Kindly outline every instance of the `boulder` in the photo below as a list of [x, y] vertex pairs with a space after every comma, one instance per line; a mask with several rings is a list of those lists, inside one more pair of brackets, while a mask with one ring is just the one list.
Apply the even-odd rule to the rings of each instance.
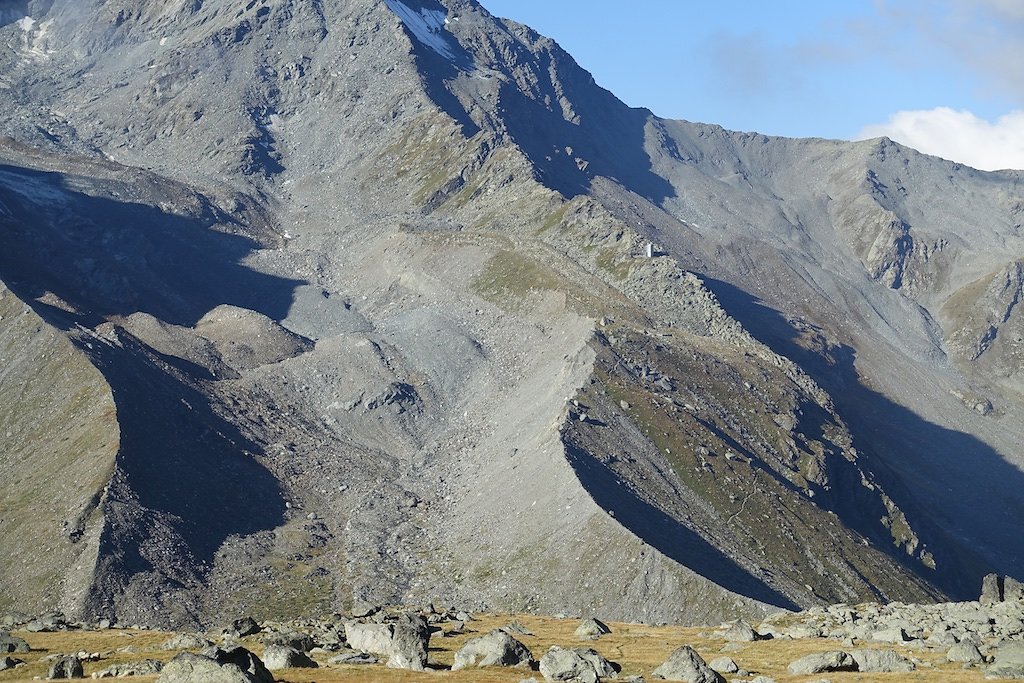
[[77, 679], [84, 678], [84, 672], [81, 660], [74, 656], [61, 656], [52, 662], [47, 675], [47, 680], [66, 679]]
[[857, 662], [849, 653], [841, 651], [830, 651], [806, 656], [791, 663], [788, 667], [789, 673], [795, 675], [810, 675], [827, 672], [844, 671], [857, 671]]
[[912, 662], [893, 650], [870, 649], [850, 651], [850, 653], [857, 664], [857, 670], [861, 672], [876, 673], [906, 672], [915, 671], [915, 666]]
[[1004, 600], [1008, 602], [1015, 602], [1024, 601], [1024, 583], [1008, 576], [1004, 578], [1003, 593]]
[[539, 670], [546, 681], [568, 681], [572, 683], [596, 683], [598, 679], [597, 675], [592, 666], [577, 655], [571, 650], [553, 646], [542, 657], [539, 664]]
[[422, 616], [413, 614], [404, 614], [399, 616], [397, 620], [389, 625], [393, 628], [391, 647], [386, 667], [423, 671], [427, 663], [430, 634], [430, 629], [426, 621]]
[[652, 672], [653, 678], [674, 681], [683, 681], [689, 683], [724, 683], [724, 678], [712, 669], [708, 665], [692, 647], [684, 645], [671, 653], [664, 663]]
[[30, 647], [24, 639], [0, 632], [0, 654], [11, 653], [26, 653], [30, 651]]
[[473, 666], [481, 667], [486, 666], [505, 666], [525, 668], [531, 667], [534, 662], [533, 655], [527, 647], [504, 631], [497, 629], [483, 636], [469, 640], [455, 655], [453, 671]]
[[199, 650], [214, 645], [211, 641], [197, 634], [184, 633], [173, 636], [159, 646], [164, 650]]
[[345, 625], [346, 640], [351, 648], [359, 651], [382, 655], [390, 655], [393, 630], [391, 624], [369, 624], [352, 622]]
[[573, 651], [583, 659], [591, 664], [597, 674], [599, 679], [616, 678], [618, 673], [622, 668], [606, 659], [595, 650], [588, 648], [574, 648]]
[[982, 591], [979, 600], [983, 605], [991, 605], [1003, 601], [1003, 577], [993, 573], [985, 576], [982, 583]]
[[602, 636], [611, 632], [608, 626], [599, 620], [593, 618], [589, 618], [582, 621], [575, 631], [574, 635], [581, 640], [594, 640], [598, 639]]
[[356, 650], [389, 657], [386, 664], [390, 668], [400, 668], [423, 671], [426, 665], [430, 634], [430, 629], [425, 619], [421, 616], [413, 614], [403, 614], [393, 621], [380, 624], [347, 623], [345, 627], [347, 643]]
[[711, 669], [721, 674], [735, 673], [739, 671], [738, 665], [731, 657], [723, 656], [713, 660], [708, 664]]
[[878, 642], [897, 644], [907, 642], [909, 638], [906, 632], [903, 628], [897, 627], [873, 632], [870, 636], [870, 640]]
[[245, 637], [259, 633], [261, 629], [260, 625], [252, 618], [247, 616], [242, 618], [234, 620], [229, 628], [225, 632], [226, 634], [236, 638]]
[[163, 662], [156, 660], [148, 659], [135, 662], [116, 664], [99, 671], [92, 674], [92, 678], [119, 678], [141, 676], [149, 676], [159, 674], [163, 667]]
[[51, 612], [28, 621], [25, 625], [25, 630], [31, 632], [54, 632], [67, 629], [68, 627], [66, 620], [63, 614], [58, 612]]
[[758, 640], [758, 635], [750, 624], [742, 620], [737, 620], [729, 625], [727, 629], [722, 633], [722, 637], [727, 641], [732, 642], [752, 642]]
[[0, 658], [0, 671], [12, 669], [22, 664], [24, 664], [23, 660], [18, 659], [5, 656]]
[[283, 645], [273, 644], [266, 647], [263, 654], [263, 662], [267, 669], [272, 671], [281, 669], [292, 668], [318, 668], [318, 664], [314, 661], [306, 654], [294, 648]]
[[301, 652], [309, 652], [315, 645], [313, 638], [307, 634], [292, 630], [264, 632], [262, 638], [263, 643], [268, 646], [273, 645], [281, 645], [287, 647], [292, 648]]
[[1011, 679], [1024, 679], [1024, 641], [1014, 643], [1006, 643], [997, 649], [993, 663], [986, 672], [986, 676], [992, 676]]
[[515, 621], [505, 626], [501, 629], [513, 635], [521, 635], [531, 636], [535, 635], [518, 621]]
[[217, 648], [212, 651], [213, 657], [186, 652], [180, 653], [164, 666], [156, 683], [274, 683], [273, 677], [259, 658], [244, 648], [237, 647], [225, 650]]
[[927, 644], [935, 646], [948, 646], [957, 644], [959, 642], [956, 636], [952, 633], [948, 631], [934, 631], [925, 641]]
[[972, 643], [964, 642], [952, 646], [948, 651], [946, 655], [946, 659], [951, 662], [977, 664], [984, 662], [984, 658], [977, 646]]

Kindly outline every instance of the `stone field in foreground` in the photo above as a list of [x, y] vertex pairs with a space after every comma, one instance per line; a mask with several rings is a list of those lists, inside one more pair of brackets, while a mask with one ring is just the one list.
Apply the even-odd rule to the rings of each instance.
[[[360, 618], [337, 615], [328, 619], [262, 623], [241, 619], [214, 633], [176, 633], [117, 626], [69, 624], [56, 615], [29, 620], [8, 617], [0, 635], [0, 670], [8, 658], [25, 663], [0, 671], [0, 683], [45, 679], [50, 674], [80, 670], [85, 678], [131, 674], [133, 680], [167, 683], [230, 681], [308, 683], [338, 681], [559, 681], [638, 680], [741, 681], [768, 683], [915, 681], [938, 683], [1024, 677], [1024, 601], [987, 603], [971, 602], [936, 605], [840, 605], [797, 613], [780, 613], [752, 626], [742, 621], [700, 628], [617, 623], [530, 615], [489, 615], [439, 610], [385, 610]], [[201, 656], [205, 651], [227, 667]]]

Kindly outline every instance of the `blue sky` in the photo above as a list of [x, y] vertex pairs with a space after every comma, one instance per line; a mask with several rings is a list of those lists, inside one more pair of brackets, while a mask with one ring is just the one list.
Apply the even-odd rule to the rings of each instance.
[[525, 23], [556, 40], [605, 86], [630, 105], [647, 107], [659, 116], [720, 124], [728, 128], [789, 136], [852, 139], [883, 134], [925, 151], [983, 168], [1024, 168], [1024, 0], [800, 0], [754, 1], [638, 0], [628, 3], [599, 0], [481, 0], [491, 13]]

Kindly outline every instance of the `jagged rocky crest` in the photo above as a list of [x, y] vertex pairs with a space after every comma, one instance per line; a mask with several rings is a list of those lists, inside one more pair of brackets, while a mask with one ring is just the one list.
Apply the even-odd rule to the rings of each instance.
[[611, 618], [697, 622], [840, 601], [928, 599], [968, 595], [989, 569], [1011, 573], [1024, 548], [1011, 512], [1021, 507], [1019, 343], [1021, 172], [982, 173], [880, 140], [860, 143], [772, 138], [661, 118], [618, 102], [553, 42], [468, 0], [81, 2], [16, 2], [0, 16], [0, 229], [5, 247], [0, 255], [0, 439], [4, 471], [0, 525], [0, 606], [162, 624], [206, 623], [239, 610], [264, 618], [321, 612], [362, 603], [445, 602], [489, 609], [599, 612]]

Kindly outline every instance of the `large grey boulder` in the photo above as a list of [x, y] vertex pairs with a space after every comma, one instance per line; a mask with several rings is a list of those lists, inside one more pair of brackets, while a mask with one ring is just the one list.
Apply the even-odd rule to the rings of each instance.
[[267, 669], [272, 671], [289, 668], [318, 668], [318, 664], [306, 654], [294, 648], [284, 645], [272, 644], [265, 648], [262, 659]]
[[236, 647], [224, 650], [217, 648], [210, 653], [214, 656], [199, 655], [188, 652], [180, 653], [164, 666], [156, 683], [274, 683], [273, 677], [259, 658], [244, 648]]
[[592, 666], [597, 674], [599, 679], [617, 678], [618, 670], [621, 668], [611, 662], [594, 650], [589, 648], [574, 648], [573, 651]]
[[914, 671], [916, 666], [912, 662], [893, 650], [867, 649], [849, 652], [857, 664], [857, 670], [861, 672], [876, 673], [907, 672]]
[[77, 679], [84, 678], [84, 672], [81, 660], [74, 656], [62, 656], [52, 662], [47, 675], [47, 680], [68, 679]]
[[281, 631], [274, 631], [264, 632], [262, 638], [263, 643], [268, 646], [273, 645], [279, 645], [295, 649], [301, 652], [309, 652], [315, 645], [313, 638], [308, 634], [292, 630], [283, 630]]
[[908, 635], [904, 629], [899, 627], [876, 631], [870, 634], [871, 641], [897, 644], [907, 642], [909, 639]]
[[1003, 601], [1003, 579], [998, 575], [993, 573], [987, 575], [983, 578], [982, 591], [979, 600], [982, 604], [991, 605]]
[[244, 637], [257, 634], [261, 631], [261, 626], [252, 618], [248, 616], [234, 620], [229, 628], [225, 630], [226, 634], [236, 638]]
[[350, 647], [356, 650], [385, 656], [390, 655], [393, 636], [393, 627], [388, 623], [376, 624], [371, 624], [352, 622], [345, 625], [346, 639]]
[[948, 646], [957, 644], [959, 642], [956, 636], [949, 631], [934, 631], [925, 641], [928, 645], [937, 646]]
[[739, 670], [739, 665], [730, 657], [724, 655], [713, 660], [709, 663], [709, 667], [720, 674], [737, 673]]
[[595, 683], [604, 679], [618, 677], [614, 666], [595, 651], [590, 649], [565, 649], [553, 645], [541, 659], [539, 666], [540, 672], [546, 681], [560, 681], [566, 683]]
[[386, 667], [423, 671], [427, 663], [430, 634], [430, 629], [428, 623], [422, 616], [413, 614], [402, 614], [391, 625], [393, 630], [391, 648]]
[[213, 642], [198, 634], [182, 633], [171, 637], [160, 645], [160, 648], [164, 650], [199, 650], [213, 645]]
[[163, 663], [158, 660], [147, 659], [135, 662], [116, 664], [99, 671], [92, 674], [92, 678], [120, 678], [140, 676], [147, 676], [159, 674], [163, 667]]
[[664, 663], [651, 672], [654, 678], [672, 681], [683, 681], [687, 683], [724, 683], [724, 678], [712, 669], [708, 665], [692, 647], [684, 645], [671, 653]]
[[1024, 641], [1015, 643], [1005, 643], [997, 649], [993, 663], [988, 669], [985, 675], [1011, 679], [1024, 679]]
[[452, 670], [454, 671], [473, 666], [481, 667], [486, 666], [504, 666], [526, 668], [531, 667], [535, 660], [530, 650], [520, 642], [504, 631], [497, 628], [484, 636], [472, 639], [465, 644], [456, 654]]
[[30, 651], [28, 643], [23, 639], [4, 632], [0, 632], [0, 653], [26, 653]]
[[951, 662], [977, 664], [983, 662], [984, 658], [977, 646], [974, 643], [964, 642], [953, 645], [948, 651], [946, 655], [946, 659]]
[[841, 651], [830, 651], [806, 656], [791, 663], [788, 667], [789, 673], [795, 675], [809, 675], [827, 672], [842, 671], [857, 671], [857, 662], [849, 653]]
[[1024, 601], [1024, 583], [1021, 582], [1007, 575], [1004, 579], [1003, 592], [1004, 601], [1013, 602]]
[[750, 624], [742, 620], [737, 620], [728, 626], [728, 628], [722, 633], [722, 637], [729, 642], [752, 642], [757, 640], [759, 636]]
[[608, 626], [599, 620], [593, 618], [589, 618], [582, 621], [573, 634], [583, 640], [594, 640], [598, 639], [602, 636], [611, 632]]

